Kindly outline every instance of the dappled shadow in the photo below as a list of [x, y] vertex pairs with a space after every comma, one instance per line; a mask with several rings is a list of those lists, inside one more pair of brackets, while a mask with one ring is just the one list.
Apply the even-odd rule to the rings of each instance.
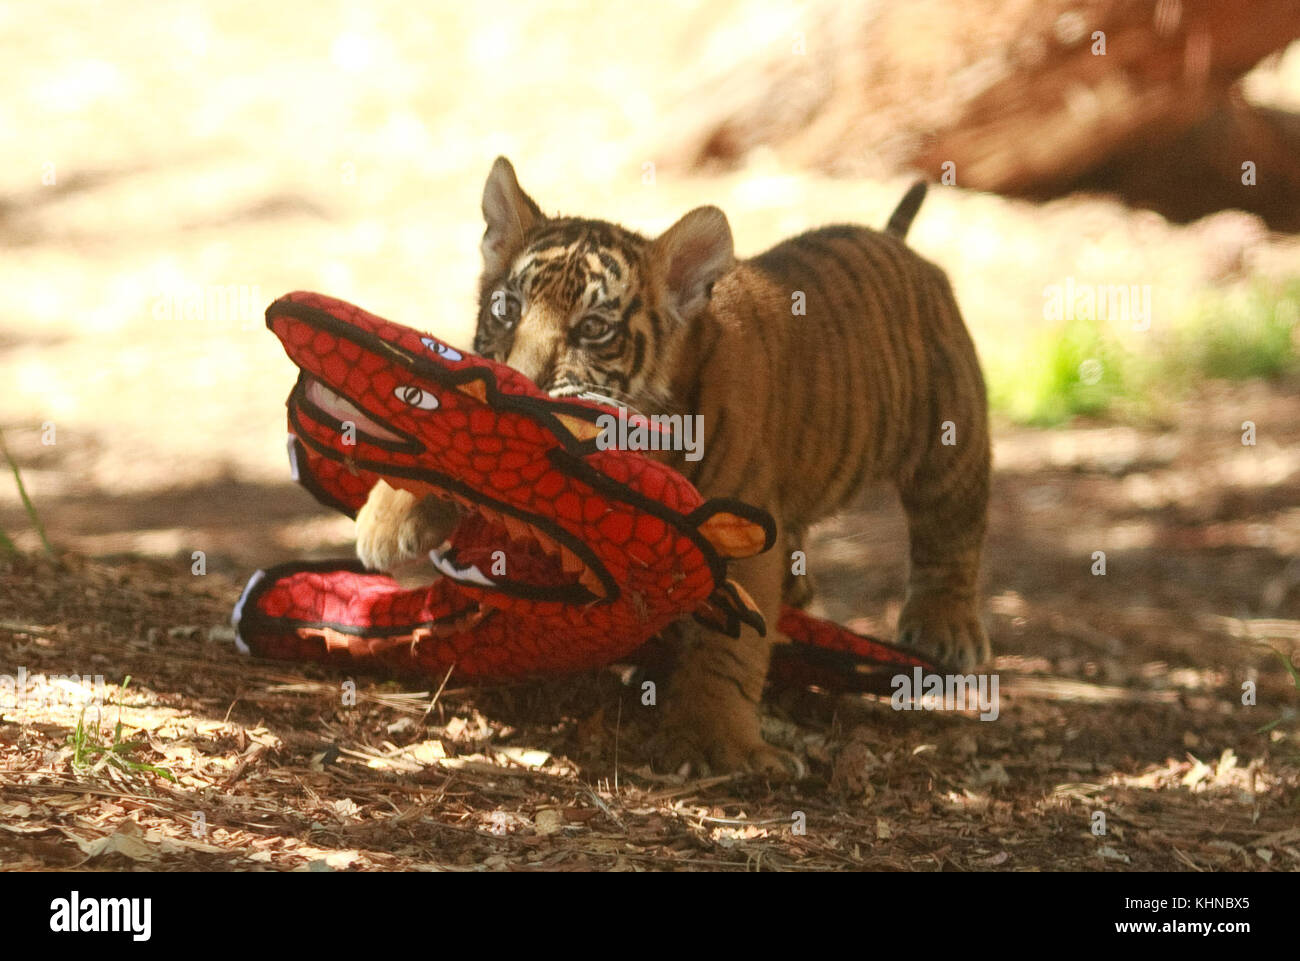
[[[207, 568], [237, 576], [258, 568], [296, 557], [348, 556], [352, 549], [347, 537], [351, 522], [318, 504], [305, 490], [292, 483], [253, 483], [227, 477], [189, 486], [123, 495], [95, 489], [41, 499], [39, 511], [51, 537], [59, 547], [103, 559], [121, 556], [147, 555], [175, 560], [182, 569], [190, 567], [193, 551], [203, 551]], [[20, 544], [30, 540], [26, 515], [18, 503], [0, 505], [0, 527], [13, 536], [21, 531]]]

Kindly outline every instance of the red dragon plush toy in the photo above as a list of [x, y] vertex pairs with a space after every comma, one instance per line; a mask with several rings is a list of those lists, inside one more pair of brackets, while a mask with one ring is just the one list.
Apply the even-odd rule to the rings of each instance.
[[[352, 561], [292, 563], [254, 573], [232, 615], [241, 649], [263, 656], [381, 665], [441, 678], [452, 668], [457, 676], [494, 679], [594, 668], [629, 656], [676, 619], [689, 615], [735, 636], [744, 622], [764, 632], [763, 619], [741, 587], [726, 577], [726, 562], [771, 548], [775, 525], [766, 513], [733, 500], [704, 500], [684, 476], [633, 449], [601, 449], [601, 417], [619, 413], [590, 400], [551, 397], [510, 367], [456, 350], [442, 341], [323, 295], [297, 291], [274, 302], [266, 312], [267, 324], [301, 372], [287, 402], [293, 476], [323, 503], [353, 516], [378, 479], [415, 494], [450, 498], [461, 507], [462, 519], [444, 547], [431, 554], [430, 584], [413, 591]], [[774, 653], [773, 679], [846, 689], [879, 690], [885, 673], [931, 664], [899, 648], [787, 607], [778, 626], [793, 642]]]

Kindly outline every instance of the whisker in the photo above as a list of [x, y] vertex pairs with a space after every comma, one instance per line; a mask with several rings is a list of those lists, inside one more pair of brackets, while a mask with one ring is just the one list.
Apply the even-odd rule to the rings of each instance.
[[549, 392], [552, 397], [577, 397], [626, 409], [635, 414], [643, 414], [633, 401], [630, 395], [610, 385], [601, 385], [580, 381], [565, 379], [556, 383]]

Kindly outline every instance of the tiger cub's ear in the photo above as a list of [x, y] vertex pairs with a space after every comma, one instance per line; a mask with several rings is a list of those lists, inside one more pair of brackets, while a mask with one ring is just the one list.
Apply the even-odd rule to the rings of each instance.
[[522, 248], [525, 235], [532, 226], [543, 219], [540, 208], [519, 186], [513, 166], [504, 156], [498, 156], [486, 180], [482, 201], [482, 207], [486, 228], [481, 245], [485, 275], [494, 276], [504, 272], [510, 261]]
[[654, 270], [669, 306], [684, 320], [689, 321], [701, 312], [709, 301], [714, 283], [734, 265], [733, 241], [726, 215], [717, 207], [705, 206], [691, 210], [653, 242], [651, 254]]

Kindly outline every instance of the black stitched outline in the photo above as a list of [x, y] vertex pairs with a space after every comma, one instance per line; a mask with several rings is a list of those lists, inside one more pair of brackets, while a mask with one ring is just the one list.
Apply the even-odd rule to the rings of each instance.
[[877, 661], [868, 656], [819, 646], [806, 641], [792, 640], [787, 644], [777, 644], [772, 647], [769, 681], [774, 687], [815, 685], [831, 691], [865, 693], [888, 697], [893, 691], [892, 677], [919, 666], [928, 673], [952, 673], [946, 666], [932, 662], [894, 644], [869, 635], [852, 632], [882, 647], [899, 652], [916, 660], [920, 664], [906, 664]]
[[547, 455], [555, 466], [572, 476], [585, 482], [595, 490], [634, 506], [643, 513], [658, 517], [694, 543], [704, 557], [717, 585], [725, 582], [726, 560], [699, 530], [699, 523], [720, 510], [750, 516], [746, 518], [758, 522], [765, 530], [765, 551], [775, 542], [775, 522], [767, 513], [749, 505], [727, 498], [706, 501], [689, 514], [684, 515], [602, 473], [582, 459], [562, 449], [554, 448]]

